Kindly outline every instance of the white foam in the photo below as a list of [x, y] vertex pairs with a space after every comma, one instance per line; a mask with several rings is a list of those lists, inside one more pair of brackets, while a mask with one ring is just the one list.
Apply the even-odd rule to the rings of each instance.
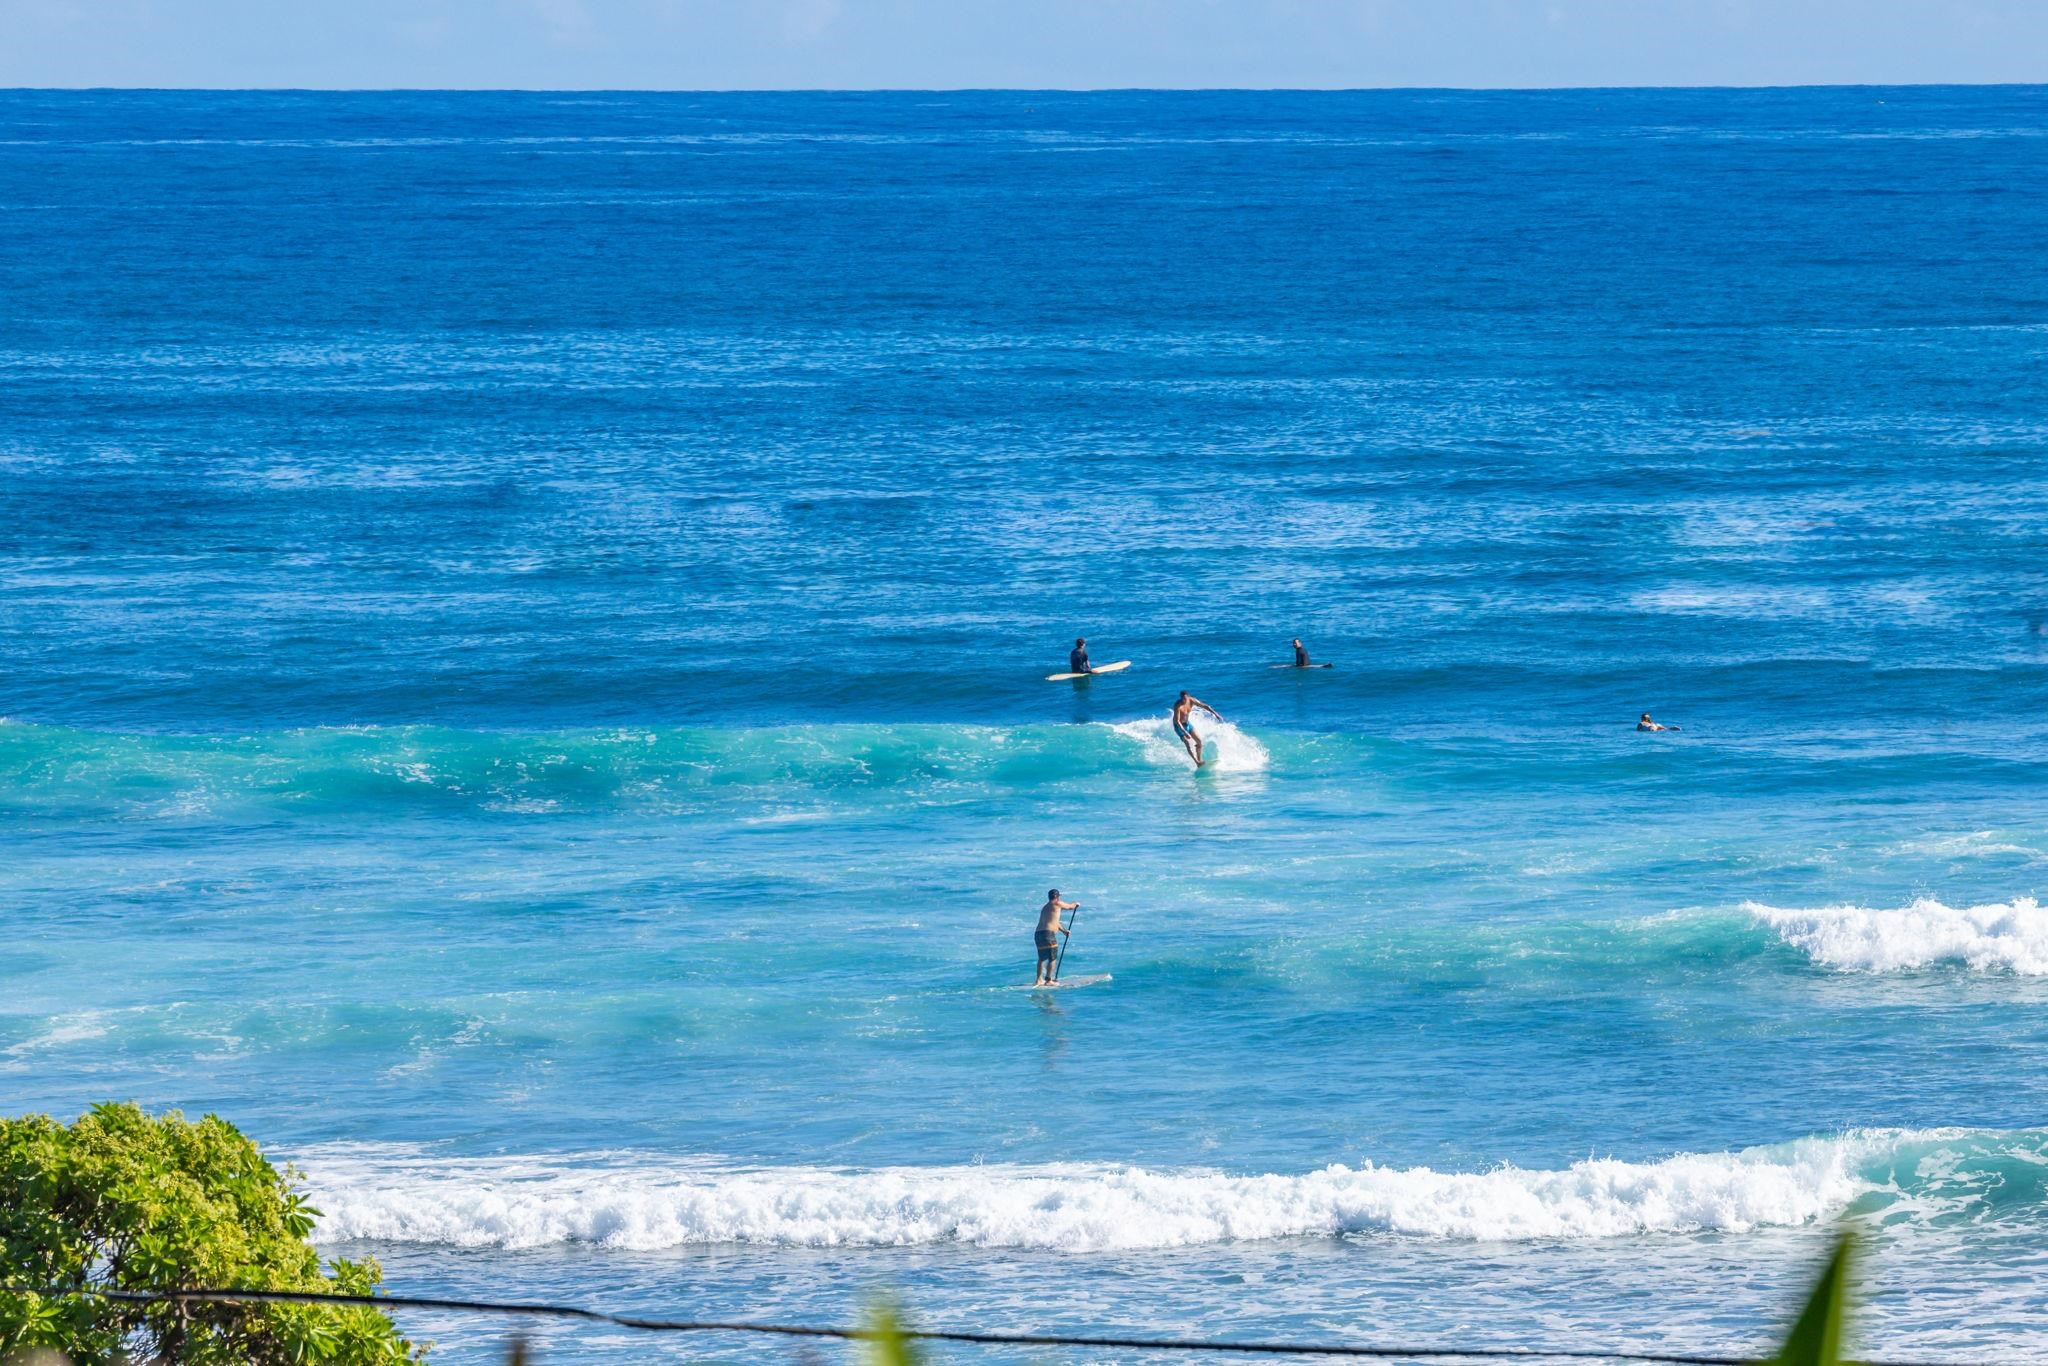
[[103, 1011], [87, 1011], [52, 1018], [44, 1032], [0, 1051], [7, 1056], [18, 1056], [104, 1037], [111, 1030]]
[[2048, 916], [2032, 897], [1956, 909], [1924, 896], [1902, 909], [1875, 909], [1846, 905], [1800, 910], [1746, 903], [1744, 908], [1817, 963], [1846, 970], [1883, 972], [1922, 968], [1941, 963], [1962, 964], [1979, 971], [2003, 970], [2023, 975], [2048, 975]]
[[1954, 859], [2019, 856], [2038, 859], [2043, 853], [2037, 848], [1998, 839], [1990, 830], [1951, 835], [1931, 835], [1901, 842], [1891, 848], [1896, 852]]
[[512, 1247], [585, 1242], [635, 1250], [724, 1243], [820, 1247], [952, 1244], [1079, 1251], [1149, 1248], [1365, 1232], [1467, 1240], [1593, 1239], [1640, 1234], [1799, 1225], [1826, 1218], [1875, 1185], [1857, 1173], [1862, 1162], [1898, 1147], [1898, 1133], [1865, 1133], [1717, 1154], [1683, 1154], [1650, 1163], [1591, 1158], [1560, 1170], [1497, 1169], [1475, 1173], [1337, 1165], [1304, 1174], [1243, 1175], [1088, 1165], [897, 1168], [856, 1171], [805, 1167], [737, 1168], [622, 1153], [575, 1160], [538, 1158], [446, 1159], [403, 1148], [328, 1147], [302, 1153], [313, 1204], [324, 1212], [320, 1239]]
[[[1221, 722], [1198, 715], [1193, 724], [1204, 745], [1205, 767], [1218, 773], [1265, 772], [1271, 756], [1259, 740], [1228, 722]], [[1167, 767], [1190, 768], [1193, 762], [1180, 740], [1173, 733], [1170, 716], [1159, 716], [1110, 725], [1112, 732], [1141, 744], [1144, 757], [1151, 763]]]

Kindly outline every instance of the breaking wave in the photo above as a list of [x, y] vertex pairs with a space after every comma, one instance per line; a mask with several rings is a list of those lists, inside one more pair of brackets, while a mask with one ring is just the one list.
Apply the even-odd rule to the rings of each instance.
[[[945, 724], [840, 724], [750, 728], [634, 727], [543, 733], [483, 732], [421, 726], [300, 729], [239, 735], [127, 735], [0, 720], [0, 806], [36, 812], [156, 818], [206, 817], [242, 810], [470, 810], [524, 813], [622, 808], [668, 810], [736, 796], [954, 792], [966, 786], [1025, 788], [1102, 777], [1155, 778], [1163, 768], [1192, 768], [1163, 716], [1119, 724], [1038, 724], [1004, 727]], [[1233, 725], [1204, 726], [1219, 772], [1260, 771], [1270, 762], [1266, 745]]]
[[[1213, 721], [1198, 717], [1194, 726], [1203, 743], [1205, 768], [1220, 773], [1265, 772], [1271, 760], [1268, 750], [1258, 739], [1228, 722]], [[1112, 733], [1141, 745], [1144, 759], [1152, 765], [1187, 769], [1193, 764], [1184, 746], [1172, 731], [1170, 717], [1160, 716], [1108, 726]]]
[[1503, 1167], [1481, 1172], [1337, 1165], [1301, 1174], [1231, 1175], [1216, 1171], [1082, 1165], [848, 1169], [731, 1167], [641, 1155], [607, 1155], [586, 1161], [551, 1158], [446, 1159], [408, 1148], [333, 1146], [302, 1153], [325, 1239], [519, 1248], [581, 1242], [634, 1250], [726, 1243], [811, 1247], [958, 1245], [1079, 1251], [1161, 1248], [1250, 1240], [1380, 1234], [1454, 1240], [1572, 1240], [1805, 1225], [1852, 1207], [1878, 1217], [1980, 1217], [1988, 1204], [2041, 1198], [2048, 1134], [1935, 1131], [1860, 1131], [1732, 1152], [1677, 1155], [1649, 1163], [1590, 1158], [1553, 1171]]
[[2048, 975], [2048, 914], [2031, 898], [1958, 908], [1924, 897], [1900, 909], [1874, 909], [1848, 905], [1809, 909], [1785, 909], [1747, 902], [1745, 909], [1818, 964], [1851, 971], [1892, 972], [1955, 963], [1977, 971], [2001, 971], [2030, 976]]

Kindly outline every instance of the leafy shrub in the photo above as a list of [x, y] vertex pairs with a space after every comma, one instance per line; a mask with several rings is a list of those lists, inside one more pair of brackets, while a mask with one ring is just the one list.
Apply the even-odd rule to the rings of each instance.
[[[318, 1215], [236, 1127], [211, 1115], [193, 1124], [175, 1112], [152, 1118], [133, 1105], [100, 1105], [67, 1127], [44, 1115], [0, 1120], [0, 1285], [81, 1290], [223, 1289], [371, 1294], [381, 1279], [376, 1263], [334, 1260], [327, 1275], [307, 1238]], [[80, 1362], [154, 1358], [199, 1366], [310, 1366], [399, 1366], [419, 1356], [381, 1311], [364, 1307], [120, 1302], [89, 1295], [0, 1294], [0, 1358], [26, 1348], [53, 1348]]]

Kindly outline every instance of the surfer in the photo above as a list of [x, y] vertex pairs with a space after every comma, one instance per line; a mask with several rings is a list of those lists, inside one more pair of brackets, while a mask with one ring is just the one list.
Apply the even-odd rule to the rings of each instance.
[[1069, 664], [1070, 672], [1077, 674], [1092, 674], [1094, 670], [1089, 663], [1085, 638], [1077, 638], [1073, 649], [1070, 653]]
[[1059, 948], [1059, 937], [1062, 932], [1061, 912], [1079, 909], [1079, 904], [1062, 901], [1058, 888], [1049, 890], [1047, 902], [1040, 911], [1034, 938], [1037, 955], [1037, 975], [1033, 986], [1046, 986], [1055, 983]]
[[1292, 642], [1294, 653], [1294, 667], [1301, 668], [1311, 667], [1310, 655], [1299, 638], [1295, 638]]
[[1639, 732], [1681, 731], [1681, 727], [1673, 725], [1669, 726], [1653, 721], [1650, 714], [1646, 712], [1641, 714], [1635, 729]]
[[1193, 710], [1199, 708], [1219, 722], [1223, 720], [1219, 712], [1182, 689], [1172, 711], [1172, 724], [1174, 732], [1199, 768], [1204, 762], [1202, 737], [1192, 728], [1191, 719]]

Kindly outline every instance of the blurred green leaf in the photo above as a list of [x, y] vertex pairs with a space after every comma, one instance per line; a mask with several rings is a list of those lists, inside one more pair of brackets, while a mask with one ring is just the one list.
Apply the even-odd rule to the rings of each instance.
[[1790, 1330], [1782, 1347], [1770, 1360], [1769, 1366], [1840, 1366], [1848, 1283], [1854, 1252], [1854, 1236], [1844, 1233], [1836, 1244], [1813, 1291]]
[[906, 1325], [899, 1307], [891, 1300], [879, 1297], [869, 1305], [864, 1326], [868, 1348], [866, 1355], [868, 1366], [922, 1366], [924, 1355], [914, 1341], [906, 1336]]

